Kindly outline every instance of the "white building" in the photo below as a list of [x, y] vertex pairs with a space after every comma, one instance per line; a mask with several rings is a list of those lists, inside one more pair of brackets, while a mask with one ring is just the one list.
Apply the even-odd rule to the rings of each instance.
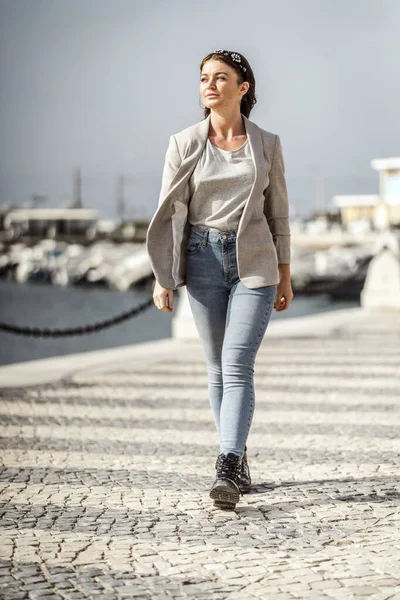
[[3, 226], [4, 230], [9, 231], [15, 236], [23, 235], [37, 237], [37, 236], [46, 237], [77, 235], [82, 235], [90, 238], [95, 234], [98, 217], [98, 212], [94, 209], [72, 208], [17, 208], [11, 210], [4, 215], [3, 220]]
[[379, 172], [379, 194], [355, 195], [335, 195], [332, 200], [334, 205], [340, 208], [342, 220], [345, 224], [362, 219], [369, 219], [374, 228], [380, 230], [384, 230], [390, 225], [400, 225], [400, 158], [393, 158], [375, 159], [371, 161], [371, 167]]

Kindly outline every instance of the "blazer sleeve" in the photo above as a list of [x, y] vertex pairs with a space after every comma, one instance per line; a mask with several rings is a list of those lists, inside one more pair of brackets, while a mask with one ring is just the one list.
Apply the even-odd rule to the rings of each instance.
[[289, 206], [286, 182], [285, 177], [285, 167], [282, 147], [279, 135], [276, 134], [274, 151], [271, 168], [269, 174], [269, 184], [264, 192], [264, 213], [267, 219], [276, 249], [279, 264], [286, 264], [290, 263], [291, 257], [291, 235], [289, 221]]
[[175, 174], [179, 168], [181, 164], [181, 158], [179, 152], [177, 143], [174, 135], [170, 135], [169, 144], [165, 156], [164, 166], [163, 170], [161, 188], [158, 201], [158, 206], [161, 205], [166, 194], [170, 184]]

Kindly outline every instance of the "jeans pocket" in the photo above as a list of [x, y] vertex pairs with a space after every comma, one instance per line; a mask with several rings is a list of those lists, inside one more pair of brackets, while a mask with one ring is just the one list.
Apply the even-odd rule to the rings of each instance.
[[190, 236], [188, 240], [186, 249], [188, 254], [193, 254], [197, 251], [200, 246], [202, 242], [202, 239], [196, 236]]

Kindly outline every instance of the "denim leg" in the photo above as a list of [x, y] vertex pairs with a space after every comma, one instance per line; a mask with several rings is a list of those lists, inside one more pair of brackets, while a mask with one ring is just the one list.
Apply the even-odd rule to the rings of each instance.
[[195, 291], [192, 286], [187, 286], [187, 294], [193, 317], [202, 345], [206, 359], [208, 376], [208, 388], [209, 400], [212, 411], [217, 432], [220, 436], [220, 413], [223, 394], [223, 387], [221, 358], [225, 326], [225, 320], [229, 295], [229, 290], [222, 290], [218, 293], [210, 294], [210, 290], [204, 289]]
[[222, 369], [221, 359], [229, 294], [229, 289], [223, 281], [223, 273], [221, 265], [221, 256], [220, 247], [215, 244], [208, 244], [205, 246], [201, 245], [191, 254], [187, 255], [187, 274], [186, 283], [188, 299], [197, 331], [201, 341], [207, 363], [209, 400], [217, 432], [220, 434], [220, 414], [223, 392]]
[[250, 290], [239, 280], [232, 286], [229, 298], [225, 333], [222, 352], [223, 397], [220, 412], [220, 437], [221, 447], [220, 451], [225, 453], [232, 452], [242, 457], [250, 429], [254, 410], [255, 399], [254, 390], [254, 366], [256, 355], [266, 331], [271, 314], [276, 293], [277, 285], [272, 285]]

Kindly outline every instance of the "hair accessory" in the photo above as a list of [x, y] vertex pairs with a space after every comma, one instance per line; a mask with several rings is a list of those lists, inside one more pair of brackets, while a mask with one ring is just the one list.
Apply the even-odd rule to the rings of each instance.
[[241, 68], [243, 72], [246, 72], [246, 68], [245, 66], [241, 64], [241, 58], [240, 54], [234, 52], [228, 51], [222, 49], [213, 50], [215, 54], [223, 54], [226, 56], [230, 56], [231, 60], [236, 63], [237, 63], [240, 68]]

